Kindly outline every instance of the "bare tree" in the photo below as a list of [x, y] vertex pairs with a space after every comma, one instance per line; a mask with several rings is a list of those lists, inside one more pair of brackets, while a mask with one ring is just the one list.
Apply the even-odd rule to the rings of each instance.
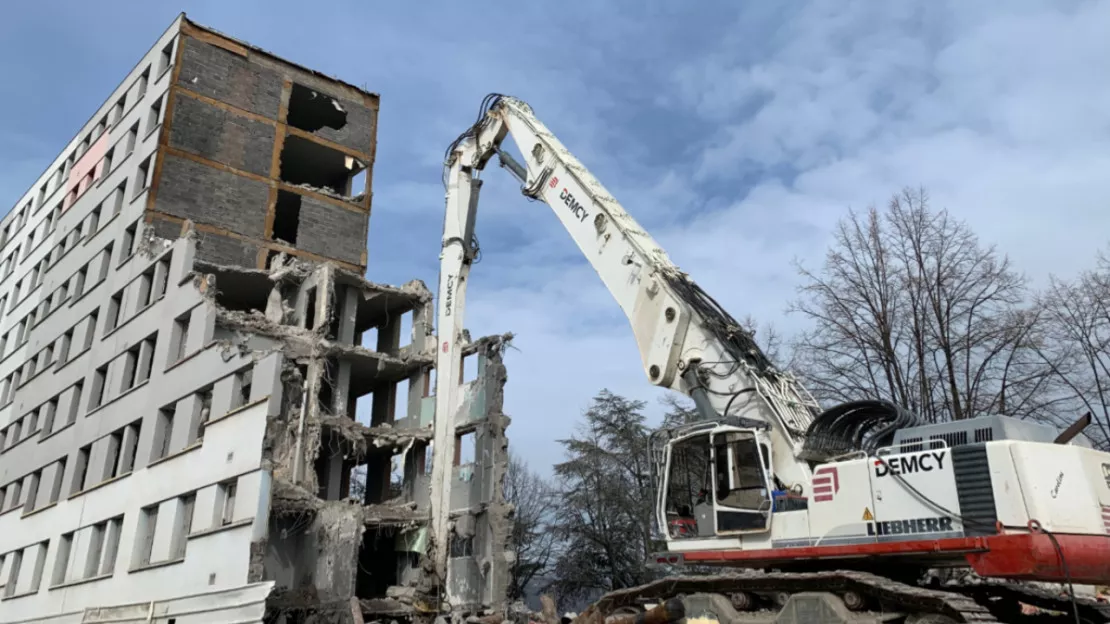
[[1039, 308], [1046, 324], [1045, 338], [1038, 346], [1038, 355], [1063, 385], [1065, 394], [1076, 403], [1077, 407], [1092, 414], [1093, 426], [1086, 431], [1097, 446], [1110, 451], [1110, 253], [1100, 254], [1096, 268], [1082, 273], [1071, 281], [1052, 278], [1049, 286], [1038, 298]]
[[815, 323], [813, 329], [800, 335], [793, 345], [800, 375], [819, 399], [842, 401], [883, 397], [909, 408], [930, 422], [960, 419], [992, 412], [1022, 417], [1047, 418], [1062, 399], [1052, 388], [1054, 380], [1034, 348], [1042, 330], [1039, 312], [1022, 307], [1028, 296], [1026, 282], [993, 247], [983, 247], [970, 229], [943, 210], [931, 210], [925, 190], [906, 190], [892, 198], [884, 212], [871, 207], [863, 216], [853, 212], [839, 222], [821, 273], [799, 268], [806, 280], [799, 299], [790, 307]]
[[525, 598], [536, 582], [544, 578], [550, 570], [555, 552], [556, 539], [551, 526], [558, 499], [552, 486], [539, 475], [531, 471], [525, 461], [512, 452], [504, 484], [504, 498], [514, 506], [514, 522], [510, 538], [510, 544], [515, 556], [511, 569], [509, 600], [517, 600]]

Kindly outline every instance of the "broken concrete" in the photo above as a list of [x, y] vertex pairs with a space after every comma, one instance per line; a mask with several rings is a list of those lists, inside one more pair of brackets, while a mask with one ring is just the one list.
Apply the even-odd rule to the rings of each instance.
[[[434, 439], [431, 418], [435, 397], [428, 396], [436, 341], [430, 333], [431, 294], [419, 280], [396, 286], [374, 284], [331, 263], [313, 265], [278, 255], [266, 270], [198, 263], [195, 280], [213, 306], [216, 327], [212, 345], [228, 353], [256, 358], [275, 353], [282, 355], [282, 409], [267, 421], [265, 459], [273, 477], [264, 569], [284, 590], [276, 604], [290, 614], [306, 609], [325, 621], [341, 621], [355, 597], [367, 617], [411, 618], [415, 613], [414, 601], [397, 597], [417, 595], [427, 547], [430, 495], [427, 464]], [[459, 435], [475, 435], [474, 461], [456, 461], [451, 497], [452, 556], [446, 584], [457, 599], [452, 611], [475, 613], [504, 608], [510, 561], [508, 542], [513, 509], [503, 500], [502, 485], [507, 465], [507, 418], [502, 411], [505, 368], [501, 359], [513, 335], [483, 337], [464, 347], [463, 356], [477, 358], [478, 378], [463, 384], [465, 402], [457, 417]], [[400, 319], [407, 314], [412, 317], [410, 343], [401, 347]], [[372, 347], [363, 345], [365, 333], [376, 332]], [[399, 383], [408, 383], [408, 396], [397, 396]]]

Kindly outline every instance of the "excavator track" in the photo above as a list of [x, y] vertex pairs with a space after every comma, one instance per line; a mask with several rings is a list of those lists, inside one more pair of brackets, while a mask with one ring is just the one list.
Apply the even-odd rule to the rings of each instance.
[[[1000, 622], [987, 607], [961, 592], [945, 591], [906, 584], [868, 572], [844, 570], [823, 572], [774, 572], [732, 575], [698, 576], [674, 576], [637, 587], [610, 592], [582, 612], [574, 624], [604, 624], [607, 617], [634, 609], [645, 603], [660, 602], [680, 595], [686, 604], [686, 621], [717, 621], [723, 624], [748, 622], [789, 623], [813, 622], [830, 623], [880, 622], [929, 624], [988, 623]], [[836, 595], [828, 608], [813, 606], [824, 597], [817, 594]], [[793, 606], [789, 604], [803, 598], [810, 602]]]
[[[1071, 598], [1038, 586], [1004, 582], [986, 581], [979, 583], [967, 583], [946, 587], [952, 591], [957, 591], [975, 600], [980, 604], [986, 606], [1004, 621], [1019, 624], [1039, 622], [1075, 622], [1075, 612], [1077, 609], [1081, 624], [1103, 624], [1110, 623], [1110, 604], [1101, 603], [1085, 596], [1074, 596], [1074, 606]], [[1019, 602], [1062, 614], [1056, 616], [1044, 614], [1023, 615], [1017, 606]]]

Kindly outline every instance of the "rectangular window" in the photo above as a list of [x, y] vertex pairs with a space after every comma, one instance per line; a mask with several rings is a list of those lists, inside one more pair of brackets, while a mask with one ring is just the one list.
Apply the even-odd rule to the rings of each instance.
[[151, 266], [138, 277], [138, 307], [140, 310], [152, 304], [157, 298], [154, 291], [154, 279], [155, 267]]
[[14, 480], [9, 486], [9, 491], [8, 495], [9, 503], [9, 509], [15, 509], [20, 504], [22, 491], [22, 480]]
[[234, 513], [237, 485], [236, 481], [232, 480], [218, 484], [217, 489], [215, 515], [213, 526], [225, 526], [232, 523], [234, 519]]
[[105, 576], [113, 574], [118, 554], [119, 543], [121, 536], [123, 517], [118, 516], [106, 522], [106, 537], [99, 574]]
[[172, 340], [173, 342], [171, 352], [172, 353], [171, 364], [184, 358], [187, 353], [187, 345], [191, 313], [186, 313], [175, 320]]
[[151, 373], [153, 361], [153, 357], [157, 347], [157, 333], [143, 340], [140, 346], [138, 362], [137, 381], [141, 383], [149, 379]]
[[137, 541], [134, 554], [133, 567], [145, 566], [151, 563], [151, 559], [158, 516], [158, 505], [153, 505], [141, 509], [140, 524], [137, 534]]
[[175, 405], [169, 405], [159, 410], [158, 416], [155, 427], [155, 438], [152, 453], [151, 462], [166, 456], [170, 453], [172, 437], [175, 409]]
[[44, 571], [49, 548], [49, 540], [41, 542], [31, 549], [35, 556], [35, 561], [30, 586], [28, 592], [37, 592], [41, 586], [41, 582]]
[[116, 328], [123, 319], [123, 308], [122, 304], [123, 300], [124, 290], [120, 290], [110, 298], [107, 314], [107, 320], [104, 333], [106, 335]]
[[106, 382], [109, 365], [105, 363], [94, 371], [90, 396], [89, 411], [94, 410], [104, 403], [108, 395]]
[[82, 578], [91, 578], [98, 575], [104, 548], [107, 529], [107, 522], [102, 522], [92, 526], [89, 532], [89, 540], [88, 553], [85, 567]]
[[171, 62], [175, 40], [171, 40], [162, 50], [160, 54], [157, 75], [160, 75], [170, 68]]
[[62, 489], [64, 476], [67, 465], [67, 460], [64, 456], [56, 464], [56, 469], [52, 478], [49, 503], [54, 503], [58, 501], [60, 497]]
[[86, 264], [75, 274], [71, 281], [72, 283], [71, 290], [74, 298], [80, 297], [84, 292], [88, 271], [88, 264]]
[[123, 443], [123, 429], [114, 432], [108, 435], [105, 442], [107, 447], [106, 452], [106, 456], [102, 480], [107, 480], [112, 479], [120, 475], [120, 455]]
[[57, 396], [44, 403], [40, 409], [43, 417], [43, 435], [48, 435], [54, 431], [54, 426], [59, 400]]
[[101, 177], [107, 176], [111, 169], [112, 163], [114, 155], [114, 147], [106, 151], [102, 162], [101, 169]]
[[125, 140], [125, 154], [130, 155], [134, 150], [137, 140], [139, 129], [139, 123], [135, 122], [129, 130]]
[[211, 419], [212, 387], [210, 386], [195, 393], [194, 417], [192, 430], [188, 443], [192, 443], [203, 438], [205, 424]]
[[99, 230], [102, 206], [98, 204], [90, 213], [83, 226], [83, 235], [89, 237], [95, 234]]
[[126, 99], [126, 93], [116, 103], [113, 108], [110, 117], [112, 125], [114, 125], [120, 121], [125, 111]]
[[253, 373], [253, 369], [248, 369], [241, 371], [234, 376], [233, 397], [233, 401], [232, 410], [250, 403], [250, 398]]
[[146, 134], [152, 133], [161, 121], [162, 101], [163, 98], [158, 98], [152, 105], [147, 115]]
[[163, 296], [167, 292], [171, 265], [171, 254], [167, 254], [166, 256], [160, 259], [156, 265], [154, 274], [155, 290], [153, 295], [153, 299], [157, 299]]
[[63, 364], [68, 361], [74, 335], [74, 328], [71, 328], [64, 333], [59, 339], [57, 343], [57, 357], [59, 365]]
[[142, 419], [138, 419], [124, 428], [123, 432], [119, 474], [126, 474], [133, 471], [135, 464], [137, 447], [141, 432]]
[[28, 476], [27, 493], [26, 501], [24, 507], [23, 514], [29, 513], [36, 508], [37, 501], [43, 470], [39, 469]]
[[141, 349], [141, 345], [135, 345], [126, 351], [123, 357], [123, 372], [121, 381], [120, 392], [125, 392], [134, 387], [137, 381], [138, 366], [139, 360], [139, 353]]
[[16, 589], [23, 557], [23, 550], [19, 550], [11, 554], [12, 560], [8, 576], [8, 580], [3, 590], [5, 597], [9, 597], [15, 594]]
[[146, 93], [150, 76], [150, 69], [149, 65], [140, 76], [137, 82], [137, 99], [141, 99]]
[[137, 249], [138, 241], [137, 237], [138, 221], [125, 228], [121, 247], [125, 258], [134, 254]]
[[72, 397], [69, 408], [69, 412], [67, 416], [67, 425], [76, 422], [76, 418], [78, 413], [83, 387], [83, 381], [78, 381], [73, 387]]
[[126, 180], [123, 180], [113, 192], [111, 199], [110, 197], [112, 212], [113, 216], [118, 215], [122, 210], [126, 190]]
[[104, 249], [101, 254], [101, 261], [99, 269], [99, 274], [98, 281], [106, 279], [110, 268], [114, 243], [109, 243]]
[[27, 422], [26, 435], [30, 436], [38, 431], [39, 419], [38, 409], [36, 409], [28, 414], [26, 418]]
[[150, 157], [148, 156], [139, 166], [135, 178], [135, 182], [133, 190], [132, 199], [136, 198], [144, 192], [147, 188], [150, 165]]
[[91, 348], [95, 335], [96, 327], [98, 323], [98, 310], [94, 310], [87, 318], [86, 328], [83, 341], [82, 350], [86, 350]]
[[187, 536], [191, 532], [192, 522], [195, 505], [195, 494], [190, 494], [178, 498], [178, 512], [171, 541], [171, 559], [180, 559], [185, 557], [187, 540]]
[[73, 479], [71, 485], [70, 494], [76, 494], [84, 489], [92, 447], [92, 445], [87, 445], [79, 450], [77, 454]]
[[67, 571], [70, 561], [74, 532], [70, 532], [62, 535], [59, 541], [59, 547], [55, 557], [55, 562], [51, 580], [51, 585], [59, 585], [66, 582]]

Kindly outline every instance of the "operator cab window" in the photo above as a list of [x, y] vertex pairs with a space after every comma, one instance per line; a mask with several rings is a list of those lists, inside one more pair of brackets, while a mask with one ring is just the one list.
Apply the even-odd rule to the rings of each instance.
[[772, 506], [771, 494], [768, 488], [767, 470], [769, 462], [766, 446], [759, 444], [753, 432], [739, 432], [733, 431], [713, 435], [713, 445], [717, 533], [759, 530], [766, 530]]
[[710, 496], [712, 489], [712, 471], [710, 434], [706, 433], [675, 442], [671, 449], [670, 462], [667, 485], [666, 514], [669, 535], [673, 539], [714, 536], [714, 528], [712, 500]]

